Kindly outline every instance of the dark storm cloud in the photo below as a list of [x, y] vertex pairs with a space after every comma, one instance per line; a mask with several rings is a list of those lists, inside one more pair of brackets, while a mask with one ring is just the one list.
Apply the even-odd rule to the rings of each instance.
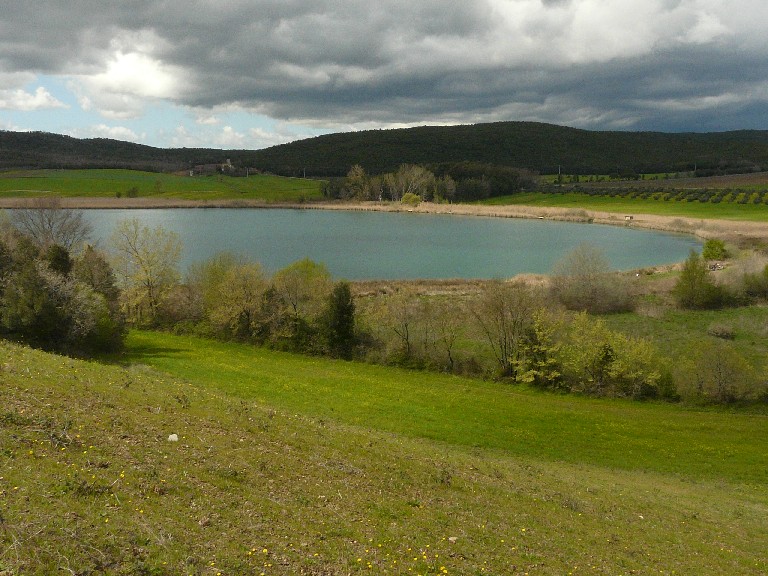
[[515, 0], [325, 1], [130, 1], [111, 3], [84, 1], [15, 3], [5, 7], [0, 27], [0, 75], [22, 72], [65, 76], [78, 86], [85, 103], [115, 117], [136, 113], [142, 97], [160, 98], [197, 109], [233, 106], [284, 119], [332, 127], [528, 119], [595, 128], [699, 129], [765, 126], [767, 48], [758, 25], [768, 13], [763, 2], [736, 0], [727, 7], [716, 0], [611, 0]]

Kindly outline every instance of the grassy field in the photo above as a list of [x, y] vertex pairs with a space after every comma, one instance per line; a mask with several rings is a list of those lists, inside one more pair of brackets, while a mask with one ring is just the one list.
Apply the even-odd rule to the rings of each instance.
[[[215, 342], [154, 332], [132, 331], [128, 342], [130, 362], [144, 364], [227, 394], [319, 418], [333, 418], [354, 426], [366, 426], [392, 433], [430, 439], [454, 445], [495, 450], [526, 457], [680, 475], [693, 479], [718, 478], [736, 482], [768, 483], [768, 470], [759, 465], [768, 442], [768, 417], [745, 414], [734, 422], [726, 413], [691, 411], [672, 405], [542, 394], [507, 385], [430, 373], [286, 354], [237, 344]], [[703, 429], [715, 433], [710, 437], [700, 436]]]
[[[0, 341], [0, 510], [2, 517], [1, 574], [69, 573], [226, 575], [231, 574], [763, 574], [768, 568], [766, 553], [768, 498], [765, 475], [766, 421], [762, 416], [681, 410], [677, 407], [588, 400], [520, 392], [480, 382], [278, 354], [148, 333], [135, 333], [130, 342], [133, 363], [125, 368], [52, 356]], [[490, 421], [481, 427], [461, 405], [482, 407]], [[459, 409], [464, 414], [430, 427], [425, 419]], [[634, 450], [638, 465], [620, 453]], [[302, 398], [313, 387], [319, 388], [310, 400]]]
[[640, 305], [640, 313], [615, 314], [603, 316], [608, 325], [617, 330], [651, 340], [671, 358], [684, 358], [689, 351], [693, 350], [705, 340], [715, 338], [708, 333], [713, 326], [727, 327], [732, 333], [734, 338], [728, 343], [751, 363], [759, 374], [768, 374], [768, 307], [764, 306], [739, 307], [705, 311], [686, 311], [675, 308], [661, 307], [648, 309], [647, 305]]
[[0, 197], [35, 197], [46, 194], [64, 197], [110, 197], [135, 195], [139, 197], [151, 197], [190, 200], [209, 200], [232, 199], [294, 202], [321, 198], [320, 181], [262, 175], [254, 175], [247, 178], [218, 175], [193, 177], [127, 170], [37, 170], [5, 172], [0, 174]]
[[526, 193], [490, 199], [481, 203], [487, 205], [516, 205], [580, 209], [627, 214], [646, 214], [708, 219], [721, 219], [768, 222], [768, 206], [764, 205], [729, 203], [709, 203], [660, 200], [603, 196], [595, 196], [579, 193], [568, 192], [563, 194], [541, 193]]

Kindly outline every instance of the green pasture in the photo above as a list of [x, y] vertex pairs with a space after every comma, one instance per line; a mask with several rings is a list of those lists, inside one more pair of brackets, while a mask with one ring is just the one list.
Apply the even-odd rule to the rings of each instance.
[[625, 214], [647, 214], [708, 219], [725, 219], [768, 222], [768, 204], [755, 204], [692, 202], [672, 200], [668, 201], [649, 199], [613, 197], [606, 195], [593, 195], [568, 192], [566, 193], [525, 193], [489, 199], [480, 203], [487, 205], [518, 205], [565, 208], [582, 209]]
[[[132, 363], [123, 367], [51, 355], [0, 340], [0, 573], [11, 575], [90, 574], [229, 576], [348, 575], [598, 575], [663, 574], [754, 575], [765, 574], [768, 500], [765, 478], [765, 421], [754, 416], [681, 410], [675, 407], [590, 401], [514, 391], [492, 384], [255, 351], [249, 348], [138, 332], [131, 337]], [[648, 453], [641, 463], [631, 466], [626, 456], [596, 457], [587, 444], [604, 444], [604, 451]], [[465, 422], [480, 407], [489, 411], [483, 440], [477, 423]], [[448, 419], [425, 439], [430, 414]], [[456, 445], [445, 440], [450, 429], [470, 435]], [[181, 377], [159, 369], [160, 364], [187, 375]], [[478, 443], [507, 445], [496, 449], [473, 446]], [[622, 467], [595, 463], [621, 459]]]
[[127, 361], [148, 365], [205, 388], [308, 416], [466, 447], [497, 450], [511, 455], [605, 467], [663, 473], [690, 479], [718, 478], [732, 482], [761, 483], [768, 482], [768, 418], [762, 415], [693, 410], [678, 405], [597, 399], [540, 393], [509, 385], [424, 372], [287, 354], [237, 344], [217, 342], [154, 332], [132, 331], [129, 336]]
[[602, 317], [610, 327], [625, 333], [651, 340], [670, 358], [685, 358], [688, 353], [706, 340], [717, 339], [709, 333], [714, 326], [726, 327], [733, 333], [733, 339], [728, 341], [728, 345], [732, 347], [754, 367], [758, 374], [765, 374], [768, 378], [768, 307], [762, 306], [739, 307], [700, 311], [661, 307], [655, 310], [652, 305], [641, 305], [641, 309], [649, 309], [649, 313], [627, 313], [606, 315]]
[[48, 170], [0, 172], [0, 197], [26, 197], [30, 198], [48, 195], [64, 197], [150, 197], [189, 200], [263, 200], [269, 202], [281, 201], [292, 202], [322, 198], [319, 181], [296, 178], [289, 178], [258, 174], [247, 177], [233, 177], [224, 175], [192, 176], [125, 170], [94, 169], [90, 170]]

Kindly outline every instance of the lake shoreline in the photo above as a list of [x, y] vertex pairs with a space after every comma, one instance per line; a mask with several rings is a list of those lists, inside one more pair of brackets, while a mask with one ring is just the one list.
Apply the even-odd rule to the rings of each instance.
[[[439, 204], [423, 202], [415, 207], [393, 202], [317, 202], [295, 203], [269, 203], [262, 201], [236, 200], [220, 200], [206, 201], [143, 197], [135, 198], [61, 197], [61, 207], [77, 209], [163, 209], [186, 208], [215, 209], [219, 208], [306, 209], [436, 214], [450, 214], [466, 216], [533, 219], [602, 224], [617, 226], [627, 226], [668, 232], [690, 234], [703, 239], [716, 237], [729, 242], [741, 243], [750, 240], [768, 241], [768, 227], [765, 223], [736, 220], [689, 218], [681, 216], [666, 216], [637, 213], [625, 214], [598, 211], [576, 208], [537, 207], [517, 205], [495, 206], [468, 204]], [[0, 198], [0, 208], [21, 208], [28, 205], [28, 200], [23, 198]]]

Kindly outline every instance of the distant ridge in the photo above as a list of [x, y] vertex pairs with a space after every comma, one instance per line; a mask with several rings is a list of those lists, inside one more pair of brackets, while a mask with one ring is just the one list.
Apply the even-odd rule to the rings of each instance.
[[697, 170], [701, 173], [732, 173], [768, 170], [768, 131], [749, 130], [711, 133], [614, 132], [585, 130], [533, 122], [499, 122], [472, 125], [436, 126], [329, 134], [259, 150], [238, 150], [173, 148], [165, 149], [108, 139], [80, 139], [48, 133], [0, 131], [0, 169], [23, 168], [129, 168], [162, 171], [184, 170], [198, 164], [219, 163], [228, 158], [237, 166], [246, 166], [281, 175], [326, 177], [344, 175], [353, 164], [361, 164], [370, 174], [391, 171], [404, 163], [431, 165], [468, 161], [517, 167], [541, 173], [612, 173], [659, 173]]

